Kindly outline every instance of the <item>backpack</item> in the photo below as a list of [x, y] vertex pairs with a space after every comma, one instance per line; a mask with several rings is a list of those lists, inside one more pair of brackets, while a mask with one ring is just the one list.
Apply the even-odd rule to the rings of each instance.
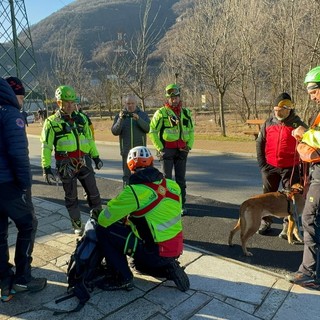
[[90, 294], [99, 281], [103, 280], [105, 267], [102, 262], [103, 256], [97, 244], [97, 239], [95, 229], [97, 222], [91, 218], [86, 222], [84, 235], [77, 242], [75, 250], [71, 255], [67, 269], [67, 280], [68, 284], [67, 295], [56, 300], [55, 304], [66, 300], [74, 296], [78, 298], [79, 304], [73, 309], [69, 311], [55, 311], [53, 315], [57, 315], [65, 313], [76, 312], [82, 309], [85, 304], [90, 298]]

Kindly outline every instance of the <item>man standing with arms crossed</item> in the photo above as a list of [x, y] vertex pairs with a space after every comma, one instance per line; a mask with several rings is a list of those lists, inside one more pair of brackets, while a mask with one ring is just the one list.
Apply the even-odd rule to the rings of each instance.
[[170, 84], [166, 87], [165, 92], [166, 98], [168, 99], [164, 106], [157, 110], [151, 120], [149, 136], [154, 146], [158, 152], [158, 155], [162, 165], [162, 171], [167, 179], [172, 179], [172, 171], [175, 170], [175, 180], [180, 187], [182, 199], [182, 209], [181, 214], [184, 215], [188, 212], [185, 206], [186, 198], [186, 170], [187, 158], [190, 150], [192, 149], [194, 141], [194, 127], [191, 112], [188, 108], [182, 107], [182, 102], [180, 99], [180, 87], [176, 84]]

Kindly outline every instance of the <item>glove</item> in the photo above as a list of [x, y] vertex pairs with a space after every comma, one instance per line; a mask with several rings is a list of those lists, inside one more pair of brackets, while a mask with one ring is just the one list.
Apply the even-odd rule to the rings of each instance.
[[90, 211], [90, 218], [94, 219], [96, 222], [98, 219], [99, 215], [102, 210], [103, 209], [93, 209], [91, 210]]
[[99, 170], [103, 167], [103, 163], [101, 159], [98, 157], [91, 159], [94, 161], [95, 165], [95, 169]]
[[52, 171], [51, 167], [47, 167], [43, 169], [43, 175], [46, 183], [50, 185], [52, 185], [52, 181], [57, 181], [55, 176], [53, 172]]
[[157, 152], [157, 156], [160, 162], [161, 161], [163, 160], [163, 157], [165, 153], [164, 154], [163, 150], [158, 150]]

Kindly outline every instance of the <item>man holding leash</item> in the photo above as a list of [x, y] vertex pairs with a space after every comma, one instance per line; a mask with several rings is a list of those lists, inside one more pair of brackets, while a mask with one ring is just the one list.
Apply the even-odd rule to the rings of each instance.
[[[291, 134], [292, 130], [300, 126], [307, 128], [307, 125], [295, 114], [294, 105], [289, 94], [284, 92], [279, 95], [275, 100], [274, 105], [274, 115], [268, 119], [262, 126], [256, 142], [257, 158], [261, 173], [264, 193], [273, 192], [277, 192], [281, 183], [283, 188], [290, 190], [291, 186], [296, 183], [300, 183], [299, 156], [296, 150], [296, 141]], [[272, 217], [268, 216], [262, 219], [258, 233], [264, 235], [271, 231]], [[287, 233], [288, 223], [286, 219], [283, 225], [283, 229], [279, 236], [286, 239]]]
[[[320, 288], [320, 162], [311, 164], [310, 172], [311, 172], [309, 189], [306, 198], [306, 202], [302, 216], [302, 222], [304, 234], [304, 249], [302, 262], [297, 272], [287, 275], [286, 278], [289, 282], [306, 287], [318, 289]], [[300, 141], [319, 150], [320, 146], [320, 139], [319, 122], [314, 129], [307, 130], [302, 126], [299, 127], [292, 132], [293, 136], [299, 141]], [[304, 82], [307, 86], [307, 91], [310, 96], [310, 99], [320, 105], [320, 66], [317, 66], [308, 72]]]

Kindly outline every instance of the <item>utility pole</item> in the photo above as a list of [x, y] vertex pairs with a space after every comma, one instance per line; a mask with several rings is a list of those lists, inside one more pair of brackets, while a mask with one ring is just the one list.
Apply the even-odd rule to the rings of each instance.
[[38, 84], [38, 74], [33, 45], [24, 0], [1, 0], [0, 3], [0, 77], [16, 76], [22, 80], [26, 90], [26, 98], [37, 98], [35, 95]]

